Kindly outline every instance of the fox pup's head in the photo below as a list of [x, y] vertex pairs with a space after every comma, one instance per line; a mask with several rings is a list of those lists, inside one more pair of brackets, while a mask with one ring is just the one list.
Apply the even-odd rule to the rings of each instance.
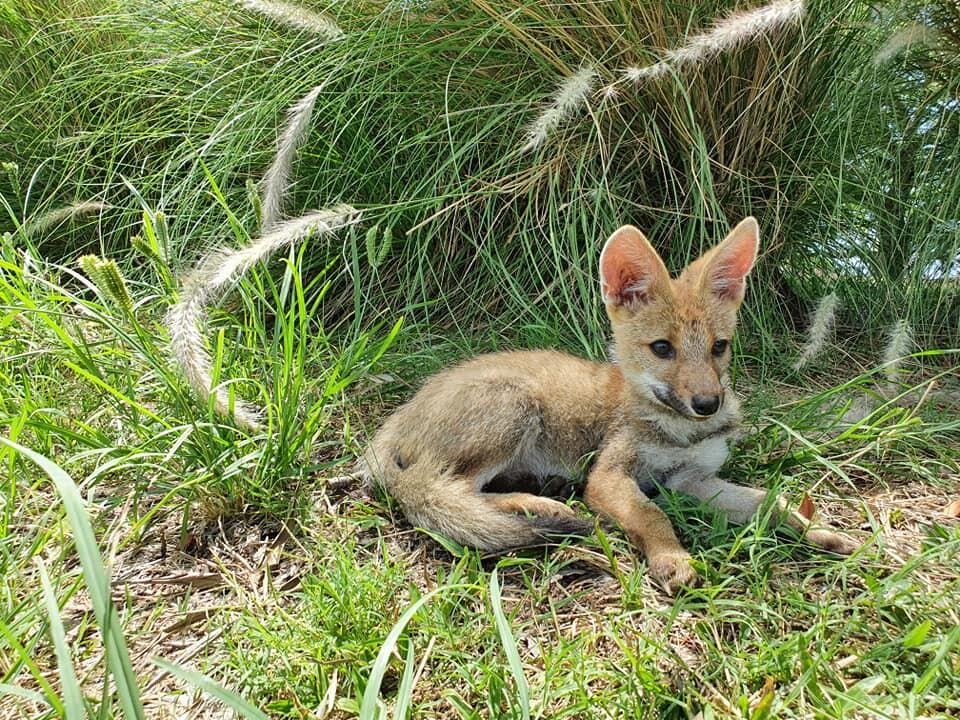
[[755, 261], [758, 248], [758, 226], [754, 218], [748, 216], [721, 242], [688, 266], [677, 279], [671, 278], [661, 258], [640, 231], [629, 224], [620, 228], [607, 240], [600, 257], [601, 290], [613, 330], [618, 362], [627, 380], [639, 394], [688, 418], [705, 419], [717, 413], [723, 407], [725, 378], [730, 360], [730, 349], [738, 309], [744, 297], [745, 279]]

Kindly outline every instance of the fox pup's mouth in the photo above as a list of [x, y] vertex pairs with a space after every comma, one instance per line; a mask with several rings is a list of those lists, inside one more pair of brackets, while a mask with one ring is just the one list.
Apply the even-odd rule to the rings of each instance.
[[706, 414], [700, 414], [693, 411], [684, 403], [673, 389], [666, 386], [652, 385], [651, 389], [657, 400], [671, 409], [685, 417], [699, 421], [702, 421], [714, 417], [719, 410], [723, 405], [723, 397], [721, 393], [719, 404], [714, 412]]

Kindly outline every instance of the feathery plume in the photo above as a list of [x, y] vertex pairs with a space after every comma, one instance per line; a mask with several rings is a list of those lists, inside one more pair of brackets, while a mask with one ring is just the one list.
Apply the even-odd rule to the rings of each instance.
[[660, 78], [675, 69], [698, 65], [722, 53], [744, 45], [763, 35], [774, 33], [801, 20], [805, 9], [803, 0], [776, 0], [767, 5], [734, 13], [716, 22], [711, 30], [689, 37], [681, 47], [664, 52], [664, 59], [644, 67], [631, 66], [622, 71], [620, 82], [636, 84]]
[[904, 52], [916, 46], [924, 46], [933, 44], [937, 38], [937, 30], [920, 24], [913, 24], [895, 33], [877, 50], [872, 59], [873, 65], [882, 65]]
[[906, 320], [900, 318], [890, 328], [888, 334], [888, 340], [884, 350], [883, 357], [884, 375], [891, 390], [895, 388], [898, 384], [904, 357], [910, 353], [914, 345], [912, 328]]
[[[173, 356], [192, 387], [206, 400], [211, 396], [212, 360], [206, 349], [200, 325], [204, 310], [216, 297], [217, 293], [259, 261], [282, 247], [295, 243], [313, 233], [329, 234], [357, 220], [359, 214], [352, 206], [338, 205], [283, 222], [246, 247], [239, 249], [220, 249], [209, 252], [183, 280], [178, 301], [169, 310], [166, 317], [166, 325], [170, 333]], [[259, 429], [259, 411], [246, 403], [236, 399], [233, 409], [233, 418], [240, 425], [252, 431]], [[217, 387], [213, 392], [216, 412], [223, 416], [230, 416], [229, 395], [223, 387]]]
[[804, 0], [777, 0], [764, 6], [734, 13], [716, 23], [713, 28], [706, 32], [692, 37], [681, 47], [666, 53], [666, 59], [675, 65], [682, 66], [700, 63], [721, 53], [741, 46], [764, 34], [776, 32], [789, 25], [799, 22], [804, 12]]
[[289, 186], [289, 176], [292, 163], [296, 156], [298, 149], [303, 142], [309, 128], [315, 104], [323, 85], [315, 87], [302, 98], [289, 108], [287, 115], [288, 119], [286, 126], [278, 141], [277, 151], [273, 162], [263, 177], [263, 187], [260, 232], [265, 234], [282, 216], [282, 205]]
[[40, 234], [65, 222], [80, 216], [103, 211], [109, 208], [108, 204], [95, 201], [84, 201], [75, 204], [51, 210], [29, 219], [22, 225], [22, 231], [28, 235], [35, 235]]
[[664, 61], [660, 61], [648, 66], [642, 67], [631, 66], [622, 71], [621, 76], [621, 82], [637, 85], [648, 80], [655, 80], [666, 74], [670, 71], [671, 67], [670, 63]]
[[808, 338], [797, 361], [793, 365], [793, 370], [798, 371], [822, 352], [835, 321], [835, 317], [838, 304], [838, 298], [835, 292], [831, 292], [820, 299], [812, 316], [808, 333]]
[[562, 81], [552, 98], [550, 105], [543, 110], [530, 126], [527, 132], [526, 141], [520, 151], [524, 153], [539, 147], [548, 138], [549, 134], [572, 116], [580, 106], [584, 104], [596, 81], [596, 71], [590, 67], [586, 67]]
[[329, 17], [309, 10], [301, 6], [279, 0], [235, 0], [236, 3], [251, 11], [267, 17], [281, 24], [300, 30], [304, 30], [332, 41], [341, 40], [344, 36], [342, 29]]

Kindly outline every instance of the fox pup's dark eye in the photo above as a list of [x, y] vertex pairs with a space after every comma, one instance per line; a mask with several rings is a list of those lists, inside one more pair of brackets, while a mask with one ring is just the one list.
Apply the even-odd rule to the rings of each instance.
[[723, 339], [714, 341], [712, 348], [712, 354], [718, 357], [723, 355], [727, 349], [730, 341]]
[[674, 357], [675, 353], [673, 348], [670, 342], [666, 340], [657, 340], [650, 344], [650, 348], [654, 355], [658, 357], [658, 358], [667, 359]]

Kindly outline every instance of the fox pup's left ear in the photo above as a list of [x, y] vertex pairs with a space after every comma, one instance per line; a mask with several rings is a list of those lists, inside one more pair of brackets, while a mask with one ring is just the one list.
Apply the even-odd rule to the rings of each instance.
[[721, 300], [738, 303], [742, 301], [744, 294], [746, 277], [756, 261], [759, 243], [759, 227], [754, 217], [747, 217], [737, 225], [721, 243], [712, 251], [704, 276], [704, 282], [711, 293]]

